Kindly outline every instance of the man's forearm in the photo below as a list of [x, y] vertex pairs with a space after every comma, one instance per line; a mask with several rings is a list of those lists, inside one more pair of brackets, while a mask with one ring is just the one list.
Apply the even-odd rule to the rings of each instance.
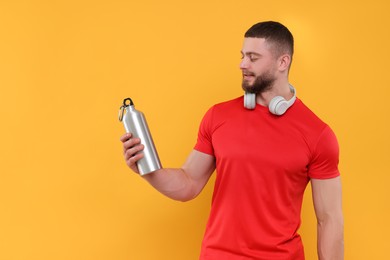
[[342, 216], [337, 218], [325, 220], [318, 223], [318, 254], [319, 260], [344, 260], [344, 244], [343, 225], [343, 221]]
[[[143, 175], [143, 178], [150, 183], [153, 187], [166, 196], [172, 199], [182, 201], [187, 201], [195, 198], [199, 194], [206, 184], [215, 169], [215, 159], [213, 156], [194, 150], [193, 150], [188, 157], [186, 161], [181, 168], [164, 168], [149, 174]], [[130, 160], [130, 165], [135, 166], [131, 164], [131, 157]]]
[[175, 169], [171, 168], [164, 168], [150, 174], [144, 175], [143, 178], [149, 182], [153, 187], [164, 195], [172, 199], [182, 201], [187, 201], [193, 199], [196, 195], [191, 178], [187, 175], [183, 169], [179, 168]]

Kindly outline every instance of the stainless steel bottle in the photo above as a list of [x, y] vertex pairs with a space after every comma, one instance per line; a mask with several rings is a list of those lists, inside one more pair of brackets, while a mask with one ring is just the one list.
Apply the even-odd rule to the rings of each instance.
[[133, 101], [129, 98], [125, 98], [119, 112], [119, 120], [123, 122], [125, 129], [127, 133], [131, 133], [133, 137], [140, 138], [141, 142], [144, 146], [144, 150], [143, 151], [144, 157], [137, 162], [138, 169], [141, 175], [147, 174], [162, 168], [160, 160], [158, 155], [148, 126], [143, 113], [135, 109]]

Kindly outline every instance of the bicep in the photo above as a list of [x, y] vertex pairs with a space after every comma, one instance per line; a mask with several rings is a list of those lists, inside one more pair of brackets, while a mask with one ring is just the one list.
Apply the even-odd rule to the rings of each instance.
[[198, 150], [193, 150], [188, 157], [182, 168], [184, 171], [192, 181], [197, 194], [201, 191], [206, 184], [215, 169], [215, 157], [211, 155], [197, 151]]

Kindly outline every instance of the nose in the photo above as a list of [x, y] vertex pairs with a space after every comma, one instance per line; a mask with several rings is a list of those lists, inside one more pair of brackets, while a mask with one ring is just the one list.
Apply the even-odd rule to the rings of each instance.
[[239, 63], [239, 67], [242, 71], [244, 69], [248, 69], [248, 63], [246, 58], [244, 58], [246, 57], [242, 58], [240, 64]]

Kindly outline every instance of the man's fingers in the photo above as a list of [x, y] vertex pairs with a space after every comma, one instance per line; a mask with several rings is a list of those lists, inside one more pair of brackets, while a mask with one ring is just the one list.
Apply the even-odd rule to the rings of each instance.
[[138, 152], [142, 151], [144, 149], [144, 145], [140, 144], [138, 145], [130, 147], [132, 148], [125, 149], [124, 153], [125, 157], [126, 160], [139, 154], [143, 154]]
[[122, 142], [126, 142], [128, 140], [132, 137], [132, 134], [131, 133], [127, 133], [125, 134], [120, 137], [120, 141]]
[[132, 138], [125, 140], [123, 143], [124, 152], [125, 152], [129, 149], [135, 146], [138, 146], [141, 142], [142, 141], [138, 138]]

